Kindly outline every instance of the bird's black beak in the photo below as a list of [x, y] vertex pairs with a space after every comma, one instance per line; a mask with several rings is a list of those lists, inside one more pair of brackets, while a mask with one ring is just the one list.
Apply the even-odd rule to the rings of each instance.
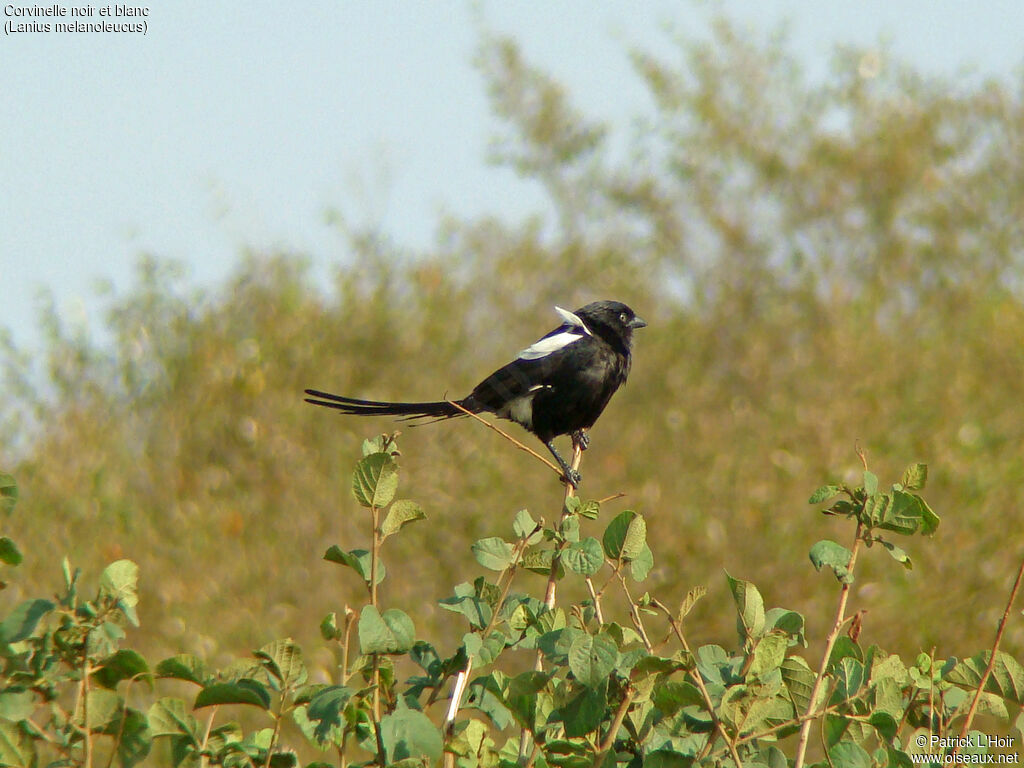
[[634, 317], [629, 323], [629, 328], [636, 329], [646, 327], [648, 323], [638, 316], [634, 316]]

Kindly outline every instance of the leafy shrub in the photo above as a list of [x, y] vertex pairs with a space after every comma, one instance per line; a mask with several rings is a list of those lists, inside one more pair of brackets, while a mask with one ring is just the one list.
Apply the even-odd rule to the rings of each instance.
[[[394, 435], [366, 440], [352, 479], [353, 497], [366, 509], [371, 533], [367, 548], [328, 547], [324, 558], [350, 570], [366, 588], [366, 604], [327, 615], [319, 628], [339, 657], [336, 681], [311, 683], [301, 650], [290, 639], [273, 642], [223, 669], [212, 669], [195, 655], [179, 654], [153, 665], [124, 645], [126, 629], [137, 625], [138, 566], [122, 559], [104, 569], [95, 592], [86, 600], [80, 572], [63, 563], [63, 591], [53, 599], [26, 599], [0, 622], [0, 764], [14, 766], [139, 764], [147, 758], [175, 766], [294, 766], [301, 746], [285, 743], [283, 727], [291, 720], [308, 742], [346, 765], [353, 759], [380, 765], [545, 766], [803, 765], [813, 729], [828, 766], [911, 766], [913, 755], [988, 754], [988, 737], [970, 728], [978, 712], [1008, 720], [1024, 702], [1024, 667], [998, 648], [1009, 605], [992, 649], [961, 660], [923, 653], [911, 662], [860, 641], [860, 614], [847, 611], [858, 558], [879, 547], [905, 568], [912, 567], [909, 555], [890, 538], [933, 534], [940, 520], [920, 494], [928, 476], [925, 464], [914, 464], [886, 490], [864, 462], [861, 485], [823, 485], [809, 499], [826, 514], [847, 517], [854, 528], [851, 548], [823, 539], [809, 552], [813, 567], [833, 573], [839, 585], [837, 609], [819, 664], [800, 656], [807, 644], [805, 618], [794, 609], [768, 608], [754, 583], [725, 574], [736, 614], [736, 640], [693, 648], [686, 637], [687, 616], [706, 591], [697, 586], [675, 607], [640, 589], [655, 562], [643, 515], [628, 509], [608, 518], [608, 501], [579, 500], [568, 487], [557, 523], [548, 526], [523, 509], [512, 517], [509, 536], [482, 537], [471, 549], [476, 562], [495, 575], [458, 584], [439, 604], [465, 625], [461, 643], [448, 655], [418, 635], [410, 613], [382, 606], [377, 587], [388, 577], [383, 558], [387, 541], [427, 516], [419, 504], [398, 497], [398, 453]], [[270, 719], [267, 728], [248, 728], [222, 717], [248, 707]], [[582, 581], [587, 598], [559, 605], [555, 588]], [[8, 513], [18, 498], [11, 477], [0, 476], [0, 500]], [[13, 542], [3, 539], [0, 559], [15, 567], [22, 557]], [[165, 693], [172, 680], [195, 688], [188, 699]], [[609, 614], [611, 591], [625, 597], [622, 616]], [[531, 573], [540, 574], [546, 590], [538, 596], [527, 589]]]

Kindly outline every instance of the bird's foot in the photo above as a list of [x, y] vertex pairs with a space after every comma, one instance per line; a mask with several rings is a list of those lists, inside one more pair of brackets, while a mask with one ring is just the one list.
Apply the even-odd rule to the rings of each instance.
[[573, 442], [574, 446], [578, 445], [583, 452], [588, 449], [590, 445], [590, 438], [585, 430], [580, 429], [572, 432], [570, 436]]
[[562, 478], [562, 480], [570, 485], [575, 489], [578, 489], [581, 482], [581, 474], [576, 470], [569, 468], [567, 468]]

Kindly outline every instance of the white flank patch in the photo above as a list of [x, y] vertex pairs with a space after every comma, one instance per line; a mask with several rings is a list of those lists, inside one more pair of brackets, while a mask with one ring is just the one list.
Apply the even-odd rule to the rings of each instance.
[[572, 330], [555, 334], [541, 339], [518, 354], [518, 359], [531, 360], [542, 358], [562, 349], [571, 344], [580, 340], [582, 336], [578, 331]]
[[563, 319], [568, 325], [580, 328], [588, 335], [592, 335], [591, 331], [587, 328], [585, 324], [579, 316], [569, 311], [555, 305], [555, 310]]
[[510, 401], [507, 406], [508, 418], [513, 421], [528, 429], [532, 427], [533, 393], [518, 397]]

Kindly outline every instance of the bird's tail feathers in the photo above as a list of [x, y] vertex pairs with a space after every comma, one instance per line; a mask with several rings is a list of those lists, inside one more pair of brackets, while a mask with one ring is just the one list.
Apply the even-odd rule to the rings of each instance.
[[[445, 419], [466, 415], [449, 401], [423, 402], [395, 402], [366, 400], [346, 397], [307, 388], [305, 402], [334, 409], [344, 414], [366, 416], [401, 416], [405, 420], [424, 418]], [[456, 401], [467, 410], [478, 412], [468, 400]]]

